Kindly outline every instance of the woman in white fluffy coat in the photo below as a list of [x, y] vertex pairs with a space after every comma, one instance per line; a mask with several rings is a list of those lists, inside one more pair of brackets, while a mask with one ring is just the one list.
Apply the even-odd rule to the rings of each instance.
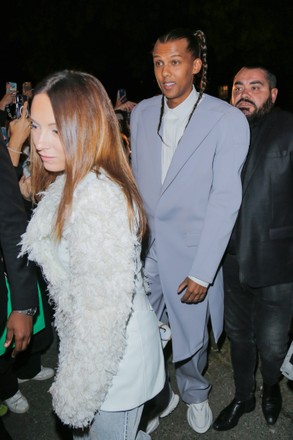
[[151, 439], [148, 434], [137, 430], [144, 403], [156, 395], [164, 385], [164, 363], [157, 319], [146, 297], [141, 275], [140, 244], [146, 225], [142, 204], [124, 153], [116, 117], [109, 98], [100, 82], [92, 76], [81, 72], [63, 71], [46, 78], [35, 90], [31, 108], [32, 132], [32, 187], [39, 202], [22, 240], [22, 254], [27, 253], [29, 258], [40, 265], [48, 282], [50, 296], [55, 305], [55, 323], [60, 340], [60, 347], [57, 374], [51, 389], [54, 410], [64, 423], [81, 430], [74, 430], [74, 439], [109, 440]]

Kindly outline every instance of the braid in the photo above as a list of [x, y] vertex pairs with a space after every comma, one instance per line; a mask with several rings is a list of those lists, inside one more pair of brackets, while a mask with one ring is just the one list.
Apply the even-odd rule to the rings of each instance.
[[192, 110], [185, 128], [186, 128], [189, 123], [189, 122], [201, 99], [206, 87], [207, 81], [207, 70], [208, 66], [207, 61], [207, 48], [205, 35], [203, 31], [199, 30], [198, 30], [194, 33], [194, 37], [197, 39], [198, 45], [198, 58], [200, 58], [202, 62], [201, 74], [200, 87], [197, 100]]
[[161, 127], [162, 121], [162, 120], [164, 112], [164, 97], [162, 94], [161, 104], [160, 113], [159, 124], [157, 130], [158, 135]]
[[200, 30], [198, 30], [194, 33], [195, 39], [196, 37], [198, 41], [199, 51], [199, 56], [202, 61], [202, 70], [201, 77], [199, 94], [200, 96], [201, 97], [205, 90], [207, 83], [207, 71], [208, 67], [207, 60], [207, 51], [206, 38], [204, 32]]

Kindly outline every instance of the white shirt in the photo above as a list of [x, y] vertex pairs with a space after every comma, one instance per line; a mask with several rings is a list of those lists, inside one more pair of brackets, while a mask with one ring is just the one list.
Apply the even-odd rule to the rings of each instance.
[[198, 93], [193, 86], [193, 88], [189, 96], [180, 104], [174, 108], [168, 108], [167, 100], [164, 96], [164, 114], [162, 120], [162, 138], [164, 142], [162, 142], [162, 158], [161, 181], [163, 183], [169, 168], [170, 164], [179, 142], [183, 134], [191, 112], [198, 98]]
[[[161, 182], [163, 184], [173, 157], [179, 142], [184, 133], [189, 117], [198, 98], [198, 93], [193, 85], [192, 90], [188, 97], [180, 104], [174, 108], [169, 108], [168, 106], [166, 97], [164, 97], [164, 112], [162, 120], [162, 137], [163, 141], [162, 144], [161, 177]], [[202, 286], [208, 287], [209, 283], [203, 281], [191, 276], [188, 277]]]

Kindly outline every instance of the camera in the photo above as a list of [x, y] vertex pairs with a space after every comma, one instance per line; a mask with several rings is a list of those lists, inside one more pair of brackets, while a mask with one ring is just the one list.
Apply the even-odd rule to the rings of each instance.
[[[16, 95], [15, 108], [15, 118], [17, 118], [17, 119], [21, 117], [23, 108], [24, 102], [28, 101], [28, 97], [26, 95], [18, 94]], [[27, 117], [28, 115], [28, 109], [27, 111]]]

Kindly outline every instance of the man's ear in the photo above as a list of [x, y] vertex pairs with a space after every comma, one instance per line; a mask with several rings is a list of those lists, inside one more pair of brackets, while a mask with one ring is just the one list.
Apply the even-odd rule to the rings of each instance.
[[201, 69], [202, 65], [202, 60], [200, 58], [196, 58], [195, 60], [194, 58], [193, 65], [193, 74], [197, 74]]
[[277, 98], [278, 93], [278, 89], [276, 88], [272, 88], [271, 91], [271, 98], [273, 103], [275, 103], [275, 102]]

